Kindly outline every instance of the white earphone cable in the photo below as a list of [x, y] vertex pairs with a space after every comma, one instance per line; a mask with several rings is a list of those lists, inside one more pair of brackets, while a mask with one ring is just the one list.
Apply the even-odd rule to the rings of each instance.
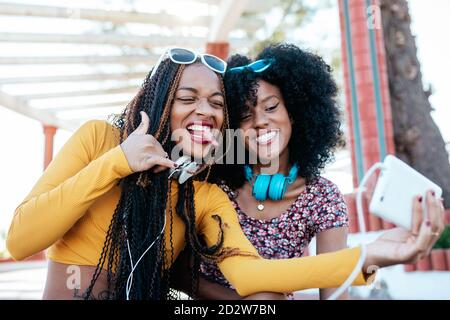
[[[378, 169], [383, 167], [383, 163], [376, 163], [365, 174], [357, 190], [356, 200], [358, 220], [360, 232], [362, 235], [366, 235], [366, 227], [363, 213], [362, 198], [362, 193], [366, 190], [365, 185], [373, 173]], [[335, 300], [349, 288], [361, 270], [366, 259], [367, 252], [364, 244], [360, 244], [361, 250], [359, 259], [352, 272], [343, 284], [336, 290], [333, 293], [327, 300]], [[164, 232], [166, 225], [166, 217], [165, 215], [164, 224], [157, 238], [153, 241], [136, 262], [134, 265], [128, 239], [127, 240], [127, 247], [130, 259], [132, 269], [126, 283], [126, 299], [129, 300], [129, 294], [130, 294], [133, 282], [133, 273], [144, 256], [152, 247]]]
[[[356, 198], [356, 202], [358, 221], [360, 233], [364, 236], [366, 233], [366, 228], [363, 211], [362, 200], [362, 195], [364, 191], [366, 191], [365, 185], [369, 179], [377, 169], [383, 168], [383, 164], [380, 162], [373, 164], [365, 174], [357, 190]], [[345, 292], [351, 285], [361, 270], [363, 266], [366, 259], [367, 253], [366, 248], [364, 244], [360, 244], [361, 250], [360, 256], [352, 272], [343, 284], [337, 289], [333, 293], [327, 300], [335, 300]]]
[[166, 226], [166, 222], [167, 218], [165, 214], [164, 223], [164, 224], [159, 234], [155, 240], [153, 241], [136, 262], [137, 263], [133, 265], [132, 257], [128, 239], [125, 241], [127, 241], [127, 245], [128, 251], [130, 257], [130, 261], [132, 269], [127, 280], [126, 285], [126, 299], [129, 300], [129, 294], [130, 294], [133, 282], [133, 273], [134, 271], [137, 267], [139, 263], [145, 255], [152, 247], [161, 236], [164, 232]]

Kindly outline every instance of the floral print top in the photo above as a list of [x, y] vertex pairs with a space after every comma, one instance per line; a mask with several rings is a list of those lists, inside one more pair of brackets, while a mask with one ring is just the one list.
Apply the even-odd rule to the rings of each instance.
[[[239, 207], [236, 201], [237, 193], [225, 185], [219, 186], [226, 192], [236, 209], [241, 226], [246, 236], [255, 247], [263, 258], [270, 259], [281, 259], [301, 257], [313, 237], [319, 232], [348, 225], [348, 219], [347, 208], [343, 196], [335, 184], [323, 177], [319, 177], [310, 183], [292, 204], [290, 208], [279, 216], [269, 220], [260, 220], [246, 215]], [[233, 288], [221, 273], [216, 264], [203, 260], [200, 265], [201, 275], [207, 279], [228, 287]]]

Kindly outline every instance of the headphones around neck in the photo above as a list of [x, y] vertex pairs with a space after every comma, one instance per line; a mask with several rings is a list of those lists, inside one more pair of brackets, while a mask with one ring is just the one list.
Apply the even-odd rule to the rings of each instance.
[[250, 166], [246, 165], [244, 167], [246, 180], [250, 182], [254, 180], [253, 185], [252, 193], [255, 198], [259, 201], [265, 201], [268, 196], [270, 200], [279, 200], [283, 199], [283, 198], [288, 186], [296, 180], [298, 172], [298, 167], [295, 163], [291, 168], [287, 177], [280, 173], [272, 175], [264, 174], [258, 174], [255, 178], [252, 170]]

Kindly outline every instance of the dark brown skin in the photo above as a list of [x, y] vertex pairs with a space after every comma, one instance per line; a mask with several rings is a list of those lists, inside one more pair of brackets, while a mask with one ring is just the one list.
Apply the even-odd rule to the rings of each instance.
[[[444, 210], [441, 200], [436, 198], [429, 190], [424, 200], [419, 197], [413, 199], [412, 229], [395, 228], [386, 232], [375, 241], [367, 245], [367, 255], [362, 271], [372, 270], [373, 265], [380, 268], [401, 263], [414, 263], [429, 253], [433, 245], [438, 239], [444, 228]], [[285, 108], [283, 99], [278, 88], [263, 81], [259, 81], [258, 97], [257, 106], [250, 108], [249, 114], [243, 117], [240, 128], [246, 131], [252, 129], [262, 133], [275, 129], [279, 130], [280, 139], [265, 150], [261, 147], [263, 157], [270, 160], [279, 160], [279, 172], [287, 174], [290, 167], [288, 160], [288, 143], [291, 133], [291, 124]], [[237, 202], [247, 215], [261, 219], [268, 219], [279, 216], [298, 196], [304, 188], [304, 181], [299, 177], [296, 182], [289, 187], [284, 200], [278, 201], [264, 201], [265, 208], [263, 214], [255, 209], [258, 202], [251, 196], [251, 187], [248, 182], [238, 190]], [[317, 234], [317, 254], [338, 250], [347, 247], [347, 228], [337, 228]], [[214, 298], [221, 294], [219, 298], [226, 299], [241, 298], [231, 289], [222, 290], [217, 287], [221, 285], [211, 283], [205, 284], [203, 279], [199, 286], [200, 296], [207, 298]], [[265, 292], [245, 298], [250, 299], [284, 299], [284, 294]], [[320, 289], [320, 299], [327, 299], [335, 289]], [[428, 216], [423, 220], [421, 201], [426, 201]], [[255, 164], [253, 171], [258, 172], [269, 167]], [[250, 143], [246, 144], [247, 149], [252, 150], [254, 146], [250, 137]], [[348, 294], [343, 294], [339, 299], [346, 299]]]
[[187, 66], [180, 80], [179, 86], [176, 91], [173, 105], [171, 109], [170, 120], [170, 124], [172, 132], [178, 138], [177, 142], [186, 154], [190, 154], [196, 158], [203, 158], [208, 152], [212, 145], [213, 136], [208, 136], [211, 143], [203, 145], [191, 140], [191, 135], [186, 128], [193, 122], [203, 122], [211, 125], [211, 131], [216, 132], [221, 129], [224, 121], [224, 96], [221, 91], [218, 75], [201, 63], [197, 63]]
[[[264, 81], [258, 81], [257, 106], [249, 108], [249, 112], [243, 116], [240, 127], [245, 133], [247, 139], [245, 144], [247, 149], [254, 152], [258, 152], [258, 157], [264, 159], [264, 164], [253, 165], [253, 172], [260, 172], [265, 169], [265, 173], [275, 173], [280, 172], [287, 175], [290, 169], [288, 144], [292, 134], [292, 124], [279, 88]], [[245, 183], [238, 191], [237, 201], [241, 209], [250, 217], [265, 220], [269, 220], [276, 217], [285, 212], [305, 189], [305, 180], [299, 176], [294, 183], [289, 186], [284, 198], [278, 201], [266, 200], [264, 204], [265, 208], [263, 212], [257, 210], [258, 201], [252, 195], [252, 187], [250, 183]], [[342, 227], [322, 232], [317, 235], [317, 254], [339, 250], [346, 247], [348, 229], [346, 227]], [[200, 296], [206, 299], [242, 299], [235, 291], [202, 279], [199, 286]], [[254, 138], [270, 130], [278, 130], [278, 140], [267, 146], [258, 146]], [[285, 295], [277, 293], [263, 292], [244, 298], [251, 300], [285, 300]], [[334, 289], [320, 289], [320, 299], [325, 299], [333, 293]], [[270, 168], [269, 163], [276, 163], [276, 167]], [[340, 298], [346, 298], [346, 293]]]
[[[83, 294], [90, 285], [93, 274], [95, 270], [95, 266], [83, 266], [63, 264], [49, 260], [48, 265], [47, 278], [42, 299], [47, 300], [83, 300]], [[102, 272], [97, 281], [92, 294], [95, 299], [105, 299], [107, 284], [105, 272]], [[79, 279], [79, 283], [76, 279], [75, 278]]]
[[[441, 201], [429, 192], [425, 198], [428, 215], [427, 219], [422, 219], [422, 207], [418, 198], [414, 198], [413, 221], [412, 231], [399, 228], [392, 229], [386, 232], [378, 239], [367, 246], [367, 258], [362, 269], [367, 271], [369, 267], [374, 265], [382, 267], [403, 263], [413, 263], [428, 254], [442, 232], [444, 227], [443, 217], [444, 211]], [[68, 272], [72, 266], [49, 261], [48, 275], [43, 297], [45, 299], [82, 299], [82, 293], [89, 286], [95, 266], [79, 266], [80, 289], [68, 288], [67, 282], [73, 274]], [[344, 229], [340, 235], [330, 234], [326, 232], [321, 233], [326, 237], [320, 240], [318, 236], [318, 254], [327, 250], [337, 250], [337, 248], [324, 246], [319, 250], [320, 243], [324, 242], [328, 243], [335, 242], [338, 248], [348, 232]], [[131, 150], [130, 154], [135, 154], [137, 158], [135, 164], [146, 168], [162, 166], [169, 166], [173, 164], [163, 162], [160, 154], [157, 158], [162, 161], [150, 161], [146, 164], [138, 159], [143, 159], [142, 154]], [[105, 274], [103, 273], [99, 278], [93, 291], [93, 298], [98, 299], [104, 298], [106, 286]], [[276, 293], [259, 293], [246, 298], [250, 299], [284, 299], [284, 295]], [[205, 103], [199, 111], [193, 110], [190, 115], [195, 119], [195, 113], [202, 119], [206, 117], [213, 117], [215, 113], [209, 110]], [[300, 179], [289, 188], [286, 197], [292, 199], [301, 192], [302, 183]], [[143, 128], [136, 128], [145, 133], [139, 132], [135, 140], [144, 143], [148, 138]], [[187, 67], [182, 77], [189, 72], [202, 72], [203, 68]], [[236, 293], [226, 292], [227, 300], [233, 296], [239, 298]], [[214, 86], [218, 83], [200, 82], [202, 86]], [[272, 216], [276, 211], [266, 210], [266, 217]], [[286, 174], [289, 166], [285, 164], [280, 171]], [[136, 149], [140, 148], [142, 153], [147, 149], [137, 144]], [[207, 96], [199, 93], [199, 98], [203, 100]], [[218, 128], [222, 125], [218, 120], [214, 125]], [[198, 92], [207, 92], [202, 88], [198, 88]], [[184, 268], [180, 274], [187, 274]], [[153, 144], [154, 152], [159, 152]], [[280, 158], [286, 157], [280, 154]], [[202, 297], [201, 291], [198, 297]], [[200, 289], [205, 286], [200, 285]], [[208, 291], [214, 290], [210, 288]]]
[[[212, 129], [220, 129], [223, 123], [224, 116], [223, 112], [224, 100], [218, 76], [211, 70], [199, 63], [195, 63], [186, 67], [180, 79], [179, 88], [190, 88], [188, 89], [177, 90], [175, 100], [172, 106], [170, 124], [172, 132], [179, 129], [186, 136], [181, 141], [183, 150], [189, 155], [189, 151], [198, 152], [197, 156], [201, 156], [210, 145], [197, 145], [191, 141], [186, 125], [190, 121], [209, 121], [212, 125]], [[145, 113], [141, 113], [142, 119], [141, 124], [121, 145], [130, 166], [134, 172], [152, 169], [157, 172], [173, 167], [174, 163], [165, 157], [165, 152], [157, 140], [151, 135], [147, 134], [150, 119]], [[43, 299], [82, 299], [82, 293], [89, 287], [96, 266], [75, 266], [49, 261], [47, 278], [43, 296]], [[103, 272], [98, 279], [93, 291], [93, 299], [99, 299], [105, 298], [105, 292], [107, 285], [105, 272]], [[73, 274], [75, 269], [79, 271], [80, 289], [68, 289], [67, 281]], [[212, 144], [215, 137], [210, 136]]]

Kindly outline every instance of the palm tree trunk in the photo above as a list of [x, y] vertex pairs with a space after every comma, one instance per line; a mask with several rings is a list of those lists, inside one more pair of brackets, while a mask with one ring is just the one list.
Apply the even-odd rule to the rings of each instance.
[[390, 93], [393, 121], [395, 145], [397, 156], [423, 174], [442, 187], [444, 191], [445, 207], [450, 208], [450, 168], [449, 155], [446, 150], [444, 140], [430, 113], [433, 110], [428, 99], [430, 93], [425, 91], [423, 87], [420, 65], [417, 56], [417, 48], [411, 30], [411, 20], [407, 0], [380, 0], [382, 15]]

